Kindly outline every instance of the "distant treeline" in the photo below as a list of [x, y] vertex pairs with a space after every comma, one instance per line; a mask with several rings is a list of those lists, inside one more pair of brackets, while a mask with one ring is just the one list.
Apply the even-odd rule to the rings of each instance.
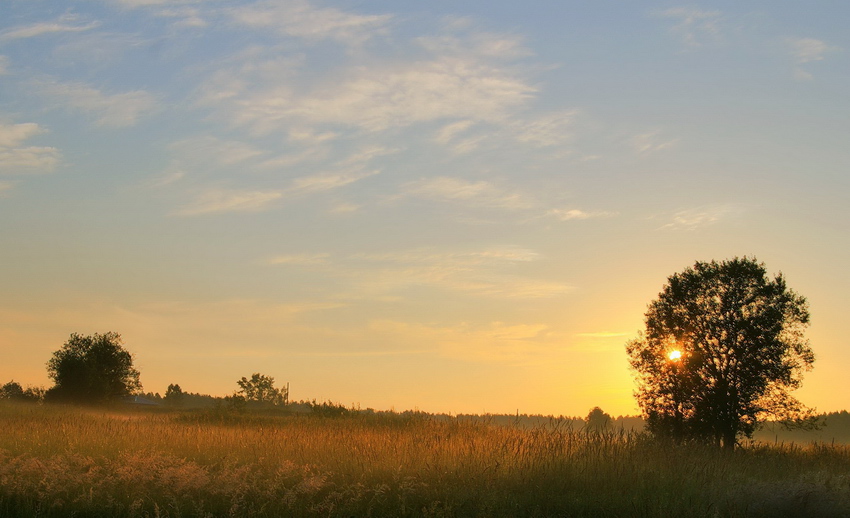
[[[645, 420], [639, 416], [622, 416], [612, 417], [597, 407], [591, 410], [587, 417], [522, 414], [431, 414], [419, 411], [386, 411], [345, 405], [329, 401], [320, 402], [315, 400], [295, 401], [275, 405], [232, 396], [219, 396], [181, 391], [177, 408], [188, 411], [214, 411], [218, 413], [241, 412], [257, 412], [276, 415], [305, 414], [329, 417], [355, 415], [380, 415], [477, 422], [502, 426], [515, 426], [528, 429], [543, 428], [570, 431], [621, 432], [628, 433], [644, 431]], [[769, 443], [809, 443], [813, 442], [850, 444], [850, 412], [844, 411], [821, 414], [818, 419], [819, 426], [813, 430], [787, 427], [782, 423], [767, 421], [754, 435], [754, 441]], [[0, 400], [8, 400], [35, 403], [43, 403], [45, 390], [39, 387], [23, 387], [14, 380], [0, 386]], [[167, 410], [175, 407], [174, 401], [155, 392], [147, 392], [127, 399], [123, 404]]]
[[820, 425], [817, 429], [812, 430], [784, 427], [781, 423], [771, 422], [764, 423], [754, 434], [754, 440], [762, 442], [775, 443], [808, 443], [813, 442], [850, 444], [850, 412], [844, 411], [821, 414], [818, 418]]

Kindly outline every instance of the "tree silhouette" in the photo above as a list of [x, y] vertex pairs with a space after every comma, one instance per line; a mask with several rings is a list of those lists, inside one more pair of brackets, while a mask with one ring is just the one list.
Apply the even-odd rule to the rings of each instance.
[[759, 422], [767, 417], [803, 421], [812, 414], [789, 393], [800, 386], [803, 372], [811, 369], [815, 357], [802, 333], [809, 322], [807, 300], [787, 287], [782, 274], [769, 279], [763, 263], [745, 257], [719, 262], [698, 262], [692, 267], [671, 276], [656, 300], [651, 303], [645, 316], [645, 331], [626, 345], [630, 363], [637, 375], [638, 389], [635, 396], [654, 435], [680, 440], [695, 439], [732, 449], [740, 436], [751, 437]]
[[288, 400], [288, 388], [279, 389], [274, 386], [274, 378], [257, 373], [253, 373], [250, 379], [243, 377], [236, 382], [240, 388], [235, 395], [243, 397], [246, 401], [276, 405], [282, 404], [286, 404]]
[[18, 383], [13, 380], [0, 387], [0, 399], [5, 399], [17, 401], [38, 402], [43, 398], [44, 390], [40, 388], [30, 387], [24, 388]]
[[585, 419], [585, 429], [590, 432], [603, 432], [609, 429], [612, 424], [612, 419], [610, 415], [605, 412], [598, 406], [591, 410]]
[[185, 394], [182, 390], [179, 384], [169, 384], [166, 391], [164, 398], [164, 402], [169, 406], [178, 407], [183, 405], [185, 401]]
[[138, 371], [134, 368], [131, 354], [125, 349], [120, 334], [112, 332], [88, 336], [73, 334], [60, 350], [55, 351], [47, 364], [49, 378], [54, 380], [55, 386], [49, 389], [45, 395], [46, 400], [66, 402], [100, 403], [138, 392], [141, 388]]

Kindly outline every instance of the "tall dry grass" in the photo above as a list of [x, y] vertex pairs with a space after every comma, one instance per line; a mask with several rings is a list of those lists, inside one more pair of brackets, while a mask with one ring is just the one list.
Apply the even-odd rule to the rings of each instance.
[[343, 417], [229, 415], [211, 413], [114, 411], [8, 404], [0, 406], [0, 516], [162, 516], [183, 517], [234, 516], [645, 516], [649, 517], [850, 516], [850, 449], [844, 446], [750, 446], [730, 454], [702, 448], [669, 448], [634, 433], [589, 434], [566, 428], [558, 421], [533, 429], [415, 416], [353, 414]]

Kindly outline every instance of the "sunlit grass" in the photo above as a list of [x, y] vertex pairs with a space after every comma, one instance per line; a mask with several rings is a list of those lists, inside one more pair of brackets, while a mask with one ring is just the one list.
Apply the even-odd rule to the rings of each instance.
[[232, 416], [202, 413], [115, 411], [9, 404], [0, 406], [0, 516], [462, 516], [849, 516], [850, 507], [850, 449], [843, 446], [751, 446], [730, 454], [707, 449], [666, 447], [637, 434], [589, 434], [563, 426], [559, 421], [533, 429], [419, 416], [353, 415], [335, 418], [308, 416]]

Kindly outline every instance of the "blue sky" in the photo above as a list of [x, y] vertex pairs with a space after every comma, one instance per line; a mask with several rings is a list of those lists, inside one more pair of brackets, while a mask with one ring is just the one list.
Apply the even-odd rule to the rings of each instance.
[[582, 415], [595, 404], [612, 413], [636, 413], [623, 345], [642, 325], [643, 313], [668, 276], [698, 261], [753, 254], [810, 301], [814, 321], [809, 334], [818, 360], [799, 397], [824, 411], [848, 407], [835, 389], [849, 360], [841, 323], [850, 288], [847, 278], [848, 39], [844, 25], [850, 6], [837, 2], [705, 2], [693, 5], [664, 2], [367, 2], [134, 0], [62, 2], [10, 0], [0, 5], [0, 348], [0, 378], [47, 385], [43, 364], [71, 333], [120, 332], [136, 358], [146, 390], [162, 392], [170, 382], [195, 392], [229, 394], [240, 377], [257, 371], [291, 383], [294, 398], [326, 399], [381, 408], [458, 412], [532, 412]]

